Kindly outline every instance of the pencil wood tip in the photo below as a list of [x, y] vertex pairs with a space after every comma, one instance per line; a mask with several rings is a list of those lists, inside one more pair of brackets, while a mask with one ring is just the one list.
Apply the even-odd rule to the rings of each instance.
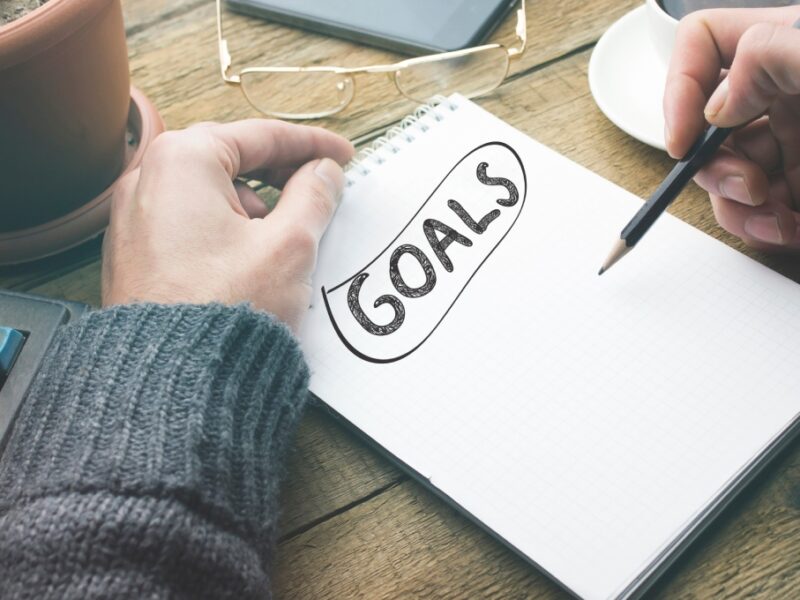
[[601, 275], [608, 270], [627, 253], [633, 248], [628, 246], [627, 245], [624, 239], [620, 239], [616, 241], [609, 254], [599, 271], [598, 275]]

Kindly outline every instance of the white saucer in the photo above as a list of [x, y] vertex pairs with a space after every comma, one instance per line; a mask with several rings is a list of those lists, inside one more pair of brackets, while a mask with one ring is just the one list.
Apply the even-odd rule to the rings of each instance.
[[609, 28], [597, 43], [590, 60], [588, 74], [591, 93], [602, 112], [621, 129], [635, 138], [651, 146], [665, 150], [662, 102], [667, 71], [667, 65], [657, 53], [649, 37], [646, 6], [640, 6], [622, 17]]

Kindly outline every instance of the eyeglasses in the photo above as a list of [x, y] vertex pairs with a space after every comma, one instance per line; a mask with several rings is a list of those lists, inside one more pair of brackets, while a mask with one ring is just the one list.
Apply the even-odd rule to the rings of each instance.
[[418, 102], [427, 102], [433, 95], [458, 92], [467, 97], [476, 97], [496, 89], [506, 78], [511, 61], [519, 57], [525, 50], [527, 39], [525, 0], [520, 1], [515, 32], [518, 41], [511, 48], [500, 44], [487, 44], [470, 48], [412, 58], [392, 64], [352, 68], [329, 66], [297, 67], [267, 67], [245, 68], [237, 74], [230, 74], [232, 59], [223, 33], [221, 0], [216, 0], [219, 57], [223, 82], [240, 87], [249, 103], [257, 110], [266, 115], [286, 119], [310, 119], [326, 117], [339, 112], [348, 106], [355, 94], [355, 75], [363, 73], [387, 73], [402, 96]]

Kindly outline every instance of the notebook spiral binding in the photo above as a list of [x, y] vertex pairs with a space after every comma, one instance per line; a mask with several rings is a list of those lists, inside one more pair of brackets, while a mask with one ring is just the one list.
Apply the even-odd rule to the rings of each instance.
[[364, 176], [369, 174], [371, 166], [382, 165], [386, 160], [384, 151], [388, 150], [392, 154], [397, 154], [402, 148], [393, 143], [397, 138], [409, 143], [413, 142], [415, 138], [412, 134], [412, 130], [416, 129], [421, 133], [428, 132], [429, 126], [419, 121], [429, 113], [437, 123], [444, 119], [444, 115], [438, 110], [441, 106], [454, 112], [458, 106], [443, 95], [435, 95], [427, 103], [420, 106], [412, 113], [403, 118], [398, 124], [389, 128], [386, 133], [358, 152], [345, 168], [346, 178], [346, 186], [350, 188], [355, 182], [355, 176]]

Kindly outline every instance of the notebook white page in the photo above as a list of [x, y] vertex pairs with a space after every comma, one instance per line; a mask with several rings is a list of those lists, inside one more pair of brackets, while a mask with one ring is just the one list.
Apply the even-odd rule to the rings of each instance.
[[[671, 216], [665, 214], [632, 254], [600, 278], [596, 272], [618, 232], [640, 206], [642, 200], [548, 149], [457, 95], [407, 130], [412, 139], [393, 138], [396, 154], [387, 146], [364, 164], [369, 174], [350, 173], [353, 181], [321, 246], [311, 310], [300, 336], [312, 370], [311, 390], [354, 425], [424, 477], [466, 511], [579, 596], [595, 599], [617, 597], [763, 449], [799, 416], [800, 286]], [[414, 244], [428, 257], [437, 279], [429, 293], [412, 299], [399, 293], [389, 277], [390, 253], [403, 244]], [[404, 306], [404, 321], [392, 334], [370, 335], [348, 311], [347, 294], [356, 274], [368, 272], [357, 299], [366, 317], [380, 326], [391, 322], [395, 314], [389, 304], [372, 307], [379, 294], [395, 295]], [[440, 220], [470, 239], [472, 247], [454, 241], [445, 249], [454, 271], [448, 273], [432, 249], [415, 214]], [[444, 314], [433, 332], [404, 358], [379, 364], [357, 356], [337, 336], [321, 295], [323, 285], [342, 334], [365, 356], [389, 358], [407, 353]], [[418, 260], [402, 252], [397, 267], [408, 290], [423, 288], [426, 278]], [[481, 235], [471, 231], [446, 203], [455, 198], [476, 221], [494, 208], [501, 211]], [[482, 160], [488, 177], [504, 177], [517, 186], [520, 199], [511, 207], [496, 204], [512, 195], [506, 186], [481, 184], [476, 173]], [[488, 142], [502, 142], [517, 151], [522, 167], [504, 146], [491, 145], [463, 160], [426, 204], [426, 200], [452, 167], [473, 149]], [[450, 302], [471, 272], [475, 274], [450, 308]], [[488, 254], [502, 230], [507, 236]]]

